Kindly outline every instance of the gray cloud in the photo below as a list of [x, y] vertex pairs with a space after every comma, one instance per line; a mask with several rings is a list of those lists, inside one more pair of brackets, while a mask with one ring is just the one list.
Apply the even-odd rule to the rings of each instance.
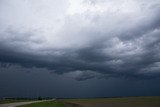
[[[118, 78], [120, 77], [125, 78], [136, 78], [140, 79], [145, 78], [152, 78], [159, 77], [160, 73], [160, 53], [160, 16], [158, 13], [160, 9], [160, 5], [158, 0], [148, 1], [137, 1], [139, 0], [125, 2], [124, 0], [121, 0], [121, 2], [115, 1], [93, 0], [94, 1], [80, 3], [87, 9], [80, 11], [78, 10], [74, 11], [69, 7], [69, 3], [58, 13], [54, 14], [51, 10], [57, 9], [52, 7], [42, 9], [42, 11], [37, 11], [37, 9], [41, 8], [42, 2], [38, 5], [33, 5], [34, 3], [19, 2], [22, 6], [15, 8], [13, 3], [10, 4], [11, 6], [4, 4], [0, 12], [1, 15], [9, 14], [14, 9], [15, 16], [17, 16], [19, 20], [6, 16], [1, 16], [0, 25], [0, 63], [6, 63], [17, 64], [22, 66], [31, 68], [33, 67], [42, 68], [46, 68], [56, 73], [73, 78], [80, 81], [92, 78], [107, 78], [111, 77]], [[21, 15], [31, 15], [30, 18], [21, 17]], [[61, 7], [68, 1], [62, 0]], [[70, 2], [70, 6], [74, 8], [74, 3]], [[2, 13], [2, 10], [8, 7], [9, 9]], [[23, 4], [26, 8], [23, 10]], [[35, 23], [33, 19], [37, 19]], [[32, 13], [32, 12], [36, 12], [37, 14]], [[49, 3], [53, 3], [50, 0]], [[31, 6], [31, 10], [28, 8]], [[68, 7], [71, 10], [67, 10]], [[28, 13], [22, 13], [27, 11]], [[30, 14], [28, 11], [32, 11]], [[50, 5], [46, 3], [47, 6]], [[3, 19], [7, 17], [7, 19]]]

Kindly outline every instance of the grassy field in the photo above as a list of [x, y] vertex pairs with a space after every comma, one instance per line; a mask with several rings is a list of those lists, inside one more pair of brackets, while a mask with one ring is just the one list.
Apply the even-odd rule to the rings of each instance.
[[53, 101], [44, 102], [32, 104], [27, 105], [23, 106], [19, 106], [22, 107], [160, 107], [160, 97], [128, 97], [126, 98], [102, 98], [86, 99], [60, 99]]
[[160, 107], [160, 97], [129, 97], [127, 98], [104, 98], [88, 99], [73, 99], [63, 100], [64, 102], [69, 103], [70, 107], [75, 107], [75, 106], [71, 104], [76, 104], [80, 106], [81, 107]]
[[17, 107], [67, 107], [65, 103], [61, 101], [56, 101], [58, 100], [54, 101], [49, 101], [36, 103], [26, 105], [20, 106]]

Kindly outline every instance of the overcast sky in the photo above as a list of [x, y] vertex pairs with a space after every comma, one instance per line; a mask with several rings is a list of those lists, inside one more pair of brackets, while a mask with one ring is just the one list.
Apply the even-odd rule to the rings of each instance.
[[159, 87], [160, 78], [160, 0], [0, 0], [0, 97], [32, 97], [39, 96], [62, 97], [100, 97], [123, 96], [154, 95], [160, 95], [160, 85]]

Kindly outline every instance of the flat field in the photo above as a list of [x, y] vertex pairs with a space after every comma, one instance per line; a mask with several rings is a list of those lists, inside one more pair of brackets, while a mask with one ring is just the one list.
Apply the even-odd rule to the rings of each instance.
[[64, 103], [65, 101], [68, 105], [72, 105], [69, 107], [74, 107], [74, 104], [76, 104], [80, 106], [81, 107], [160, 107], [160, 97], [128, 97], [126, 98], [103, 98], [87, 99], [74, 99], [64, 100]]
[[54, 101], [46, 102], [37, 103], [23, 106], [19, 106], [22, 107], [160, 107], [160, 97], [129, 97], [125, 98], [102, 98], [86, 99], [59, 99]]
[[64, 102], [55, 100], [56, 101], [48, 101], [36, 103], [26, 105], [18, 106], [19, 107], [68, 107], [64, 105], [66, 104]]

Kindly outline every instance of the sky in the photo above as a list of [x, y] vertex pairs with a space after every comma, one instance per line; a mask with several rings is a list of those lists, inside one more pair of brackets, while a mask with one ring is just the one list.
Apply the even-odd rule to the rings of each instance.
[[100, 97], [131, 96], [156, 96], [160, 95], [160, 24], [160, 0], [0, 0], [0, 98], [9, 97], [36, 97], [40, 96], [45, 97], [71, 98]]

